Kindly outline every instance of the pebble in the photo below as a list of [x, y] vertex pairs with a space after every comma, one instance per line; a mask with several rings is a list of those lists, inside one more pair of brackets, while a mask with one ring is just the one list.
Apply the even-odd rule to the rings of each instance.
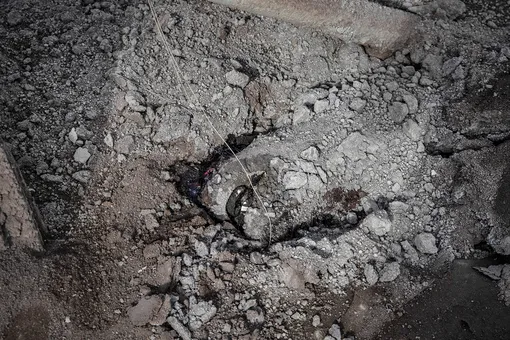
[[113, 138], [111, 134], [112, 133], [108, 133], [104, 138], [104, 142], [108, 147], [113, 148], [114, 144], [113, 143]]
[[76, 129], [73, 127], [69, 133], [68, 136], [69, 140], [74, 144], [77, 142], [78, 138], [78, 136], [76, 132]]
[[141, 93], [140, 93], [136, 91], [128, 91], [125, 96], [125, 100], [128, 104], [131, 109], [138, 112], [142, 112], [146, 110], [145, 105], [144, 107], [145, 101], [145, 100]]
[[340, 326], [338, 324], [334, 324], [330, 327], [329, 331], [329, 335], [333, 337], [336, 340], [340, 340], [342, 339]]
[[248, 84], [250, 80], [249, 76], [243, 73], [236, 70], [232, 70], [225, 75], [227, 83], [231, 85], [241, 87], [239, 88], [244, 88]]
[[314, 112], [317, 113], [321, 113], [328, 109], [329, 105], [329, 101], [325, 99], [323, 100], [317, 100], [314, 104]]
[[78, 171], [72, 174], [72, 178], [81, 183], [86, 183], [90, 180], [91, 176], [91, 172], [87, 170], [80, 170], [82, 171]]
[[411, 140], [416, 141], [420, 140], [422, 134], [422, 130], [420, 126], [419, 126], [417, 122], [411, 119], [407, 119], [404, 123], [402, 127], [404, 134], [410, 138]]
[[307, 184], [308, 178], [307, 180], [307, 176], [305, 173], [299, 172], [289, 171], [284, 175], [283, 179], [283, 183], [286, 190], [298, 189], [301, 188]]
[[81, 147], [79, 147], [75, 152], [73, 157], [75, 161], [79, 163], [84, 164], [87, 162], [91, 155], [87, 148]]
[[392, 92], [396, 91], [397, 90], [399, 86], [397, 82], [395, 81], [391, 81], [393, 82], [386, 83], [385, 85], [388, 90]]
[[403, 122], [406, 116], [408, 115], [409, 111], [408, 106], [404, 103], [398, 102], [394, 102], [389, 108], [389, 116], [395, 123], [399, 123]]
[[351, 102], [349, 106], [349, 108], [357, 112], [361, 112], [365, 107], [367, 103], [366, 100], [360, 99], [362, 98], [354, 98]]
[[118, 153], [125, 154], [129, 154], [131, 150], [134, 143], [134, 139], [130, 134], [119, 139], [115, 144], [115, 149]]
[[320, 317], [319, 315], [314, 315], [312, 319], [312, 325], [313, 327], [317, 327], [319, 326], [321, 322]]
[[386, 211], [382, 210], [371, 213], [362, 221], [362, 226], [367, 228], [372, 233], [378, 236], [383, 236], [390, 232], [392, 228], [391, 222]]
[[249, 323], [253, 325], [259, 325], [263, 323], [264, 323], [265, 317], [264, 319], [264, 314], [261, 308], [259, 307], [254, 307], [256, 308], [249, 309], [246, 313], [246, 318]]
[[204, 242], [197, 240], [195, 240], [194, 246], [196, 254], [201, 257], [204, 257], [208, 256], [209, 252], [209, 250], [207, 246]]
[[167, 320], [168, 324], [173, 328], [182, 339], [183, 340], [192, 340], [191, 334], [188, 328], [187, 328], [176, 318], [172, 316], [171, 316], [167, 318]]
[[371, 286], [377, 283], [377, 282], [379, 278], [377, 273], [373, 265], [367, 264], [364, 268], [364, 272], [365, 278], [368, 284]]
[[448, 60], [443, 64], [442, 69], [443, 76], [447, 76], [453, 73], [457, 67], [461, 64], [462, 60], [463, 60], [462, 57], [455, 57]]
[[396, 279], [400, 274], [400, 265], [396, 262], [390, 262], [392, 263], [387, 263], [380, 272], [379, 282], [390, 282]]
[[416, 113], [418, 110], [419, 104], [417, 99], [414, 95], [410, 94], [405, 94], [404, 96], [403, 94], [403, 99], [406, 104], [408, 108], [410, 113]]
[[438, 248], [436, 246], [436, 239], [433, 234], [429, 233], [420, 233], [415, 237], [414, 242], [414, 243], [416, 247], [421, 253], [426, 254], [434, 254], [438, 252]]
[[316, 147], [312, 146], [301, 152], [300, 157], [305, 160], [312, 161], [314, 161], [318, 160], [319, 156], [319, 151]]

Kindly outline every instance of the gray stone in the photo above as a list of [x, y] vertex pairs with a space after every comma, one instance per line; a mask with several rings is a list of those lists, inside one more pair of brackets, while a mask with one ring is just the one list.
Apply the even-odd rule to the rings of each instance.
[[401, 123], [405, 118], [408, 114], [409, 112], [408, 106], [404, 103], [398, 102], [394, 102], [389, 108], [389, 117], [396, 123]]
[[317, 327], [319, 326], [321, 322], [320, 317], [319, 315], [314, 315], [312, 319], [312, 325], [313, 327]]
[[209, 256], [209, 250], [207, 246], [204, 242], [197, 240], [195, 240], [194, 245], [195, 251], [197, 255], [201, 257], [206, 257], [208, 254]]
[[319, 151], [316, 147], [312, 146], [301, 152], [300, 157], [306, 160], [310, 161], [314, 161], [318, 160], [319, 156]]
[[349, 106], [349, 108], [355, 111], [360, 112], [364, 109], [367, 103], [366, 100], [364, 100], [360, 98], [354, 98], [351, 102]]
[[91, 171], [85, 170], [80, 170], [82, 171], [78, 171], [72, 174], [72, 178], [81, 183], [86, 183], [90, 180], [91, 176]]
[[346, 216], [346, 219], [349, 224], [354, 225], [358, 222], [358, 218], [356, 214], [357, 213], [352, 212], [348, 212]]
[[411, 140], [416, 141], [420, 140], [422, 135], [422, 130], [418, 123], [411, 119], [408, 119], [403, 125], [402, 127], [404, 134], [410, 138]]
[[173, 328], [182, 339], [183, 340], [192, 340], [191, 332], [176, 318], [172, 316], [171, 316], [167, 318], [167, 320], [168, 324]]
[[329, 335], [333, 337], [336, 340], [340, 340], [342, 339], [340, 326], [338, 324], [334, 324], [330, 327], [329, 331]]
[[437, 79], [441, 78], [442, 74], [442, 70], [443, 60], [441, 56], [432, 54], [428, 54], [424, 59], [422, 62], [422, 65], [425, 70], [429, 71], [432, 76], [436, 79]]
[[298, 189], [301, 188], [306, 185], [308, 180], [306, 174], [301, 172], [289, 171], [284, 175], [283, 179], [283, 183], [286, 190]]
[[387, 212], [382, 210], [371, 213], [362, 221], [362, 226], [367, 228], [373, 234], [379, 236], [383, 236], [387, 234], [387, 233], [391, 231], [392, 227], [391, 221], [389, 220]]
[[436, 246], [436, 238], [430, 233], [419, 233], [414, 239], [414, 243], [416, 247], [421, 253], [426, 254], [434, 254], [438, 252], [438, 248]]
[[383, 268], [380, 273], [379, 281], [382, 282], [390, 282], [396, 279], [400, 274], [400, 265], [396, 262], [390, 262], [392, 263], [387, 263]]
[[465, 73], [464, 69], [462, 65], [459, 65], [452, 74], [452, 79], [457, 80], [461, 80], [465, 78]]
[[323, 100], [317, 100], [314, 104], [314, 112], [317, 113], [321, 113], [328, 109], [329, 105], [329, 100], [325, 99]]
[[22, 21], [23, 17], [20, 11], [16, 10], [11, 10], [7, 15], [7, 23], [12, 26], [18, 25]]
[[132, 147], [134, 143], [134, 139], [130, 134], [119, 139], [115, 144], [115, 149], [118, 153], [125, 154], [129, 154], [131, 151]]
[[415, 73], [416, 72], [414, 66], [403, 66], [402, 68], [402, 72], [409, 75], [409, 76], [413, 76]]
[[138, 112], [142, 112], [146, 110], [145, 105], [144, 107], [145, 101], [145, 100], [141, 93], [140, 93], [136, 91], [128, 91], [125, 96], [125, 99], [131, 109]]
[[455, 57], [448, 60], [443, 64], [442, 69], [443, 76], [447, 76], [453, 73], [456, 69], [461, 63], [463, 59], [461, 58], [463, 57]]
[[396, 91], [397, 90], [399, 86], [397, 82], [395, 81], [391, 81], [393, 82], [386, 83], [385, 85], [388, 90], [392, 92]]
[[111, 134], [112, 133], [108, 133], [104, 138], [104, 142], [108, 147], [113, 148], [113, 138]]
[[246, 312], [246, 318], [249, 323], [253, 325], [260, 325], [264, 323], [265, 319], [263, 310], [259, 307], [254, 307], [256, 308], [252, 308], [247, 311]]
[[410, 113], [415, 113], [418, 111], [419, 105], [417, 98], [414, 95], [410, 94], [406, 94], [402, 96], [404, 101], [407, 105]]
[[437, 0], [436, 3], [439, 8], [443, 10], [450, 19], [455, 19], [463, 14], [466, 10], [466, 6], [463, 1], [457, 0]]
[[75, 161], [82, 164], [86, 164], [91, 155], [87, 148], [81, 147], [79, 147], [75, 152], [73, 157]]
[[376, 284], [379, 278], [377, 273], [375, 269], [372, 265], [368, 264], [364, 267], [364, 272], [365, 278], [368, 284], [372, 286], [372, 285]]
[[232, 70], [225, 75], [227, 83], [231, 85], [241, 87], [239, 88], [244, 88], [248, 84], [250, 80], [249, 76], [241, 72], [234, 70]]
[[71, 143], [75, 144], [76, 143], [78, 139], [78, 134], [77, 136], [76, 129], [74, 128], [72, 128], [69, 133], [68, 136], [68, 137], [71, 142]]
[[311, 110], [304, 106], [299, 106], [297, 109], [296, 108], [292, 117], [292, 124], [295, 125], [306, 122], [310, 120], [312, 116], [312, 114]]

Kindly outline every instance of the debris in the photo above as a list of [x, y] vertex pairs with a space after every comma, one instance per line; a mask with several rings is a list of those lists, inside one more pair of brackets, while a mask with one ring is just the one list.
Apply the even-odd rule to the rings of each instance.
[[420, 233], [415, 237], [414, 242], [414, 243], [416, 247], [421, 253], [426, 254], [434, 254], [438, 252], [438, 248], [436, 246], [436, 238], [430, 233]]
[[382, 210], [371, 213], [362, 221], [362, 227], [366, 227], [372, 233], [378, 236], [384, 236], [392, 230], [392, 225], [390, 220], [389, 220], [387, 212]]
[[396, 279], [400, 274], [400, 265], [396, 262], [392, 262], [384, 265], [383, 269], [380, 272], [379, 282], [390, 282]]
[[234, 86], [237, 86], [241, 88], [245, 88], [247, 84], [248, 84], [250, 80], [249, 76], [236, 70], [232, 70], [225, 75], [227, 83]]

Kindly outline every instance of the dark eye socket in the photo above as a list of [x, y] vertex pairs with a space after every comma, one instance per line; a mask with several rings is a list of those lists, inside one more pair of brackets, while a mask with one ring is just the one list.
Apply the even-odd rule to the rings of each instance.
[[226, 208], [227, 213], [230, 219], [237, 224], [242, 224], [242, 207], [247, 206], [251, 204], [253, 199], [253, 193], [252, 189], [246, 186], [242, 185], [234, 189], [227, 201]]

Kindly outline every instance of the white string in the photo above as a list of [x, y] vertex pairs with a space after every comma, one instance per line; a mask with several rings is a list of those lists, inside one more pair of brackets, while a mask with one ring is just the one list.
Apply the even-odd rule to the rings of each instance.
[[[215, 127], [210, 118], [201, 105], [195, 92], [189, 84], [183, 81], [182, 73], [176, 60], [171, 51], [167, 38], [164, 34], [159, 20], [155, 11], [151, 0], [147, 0], [151, 11], [151, 13], [156, 25], [158, 34], [159, 34], [166, 50], [170, 57], [171, 63], [177, 78], [178, 83], [185, 95], [191, 102], [196, 104], [196, 109], [200, 111], [210, 127], [235, 158], [241, 167], [257, 199], [260, 203], [269, 223], [269, 246], [272, 241], [272, 222], [268, 211], [261, 197], [253, 184], [250, 176], [247, 170], [231, 147]], [[173, 43], [177, 46], [177, 43], [172, 36]]]

